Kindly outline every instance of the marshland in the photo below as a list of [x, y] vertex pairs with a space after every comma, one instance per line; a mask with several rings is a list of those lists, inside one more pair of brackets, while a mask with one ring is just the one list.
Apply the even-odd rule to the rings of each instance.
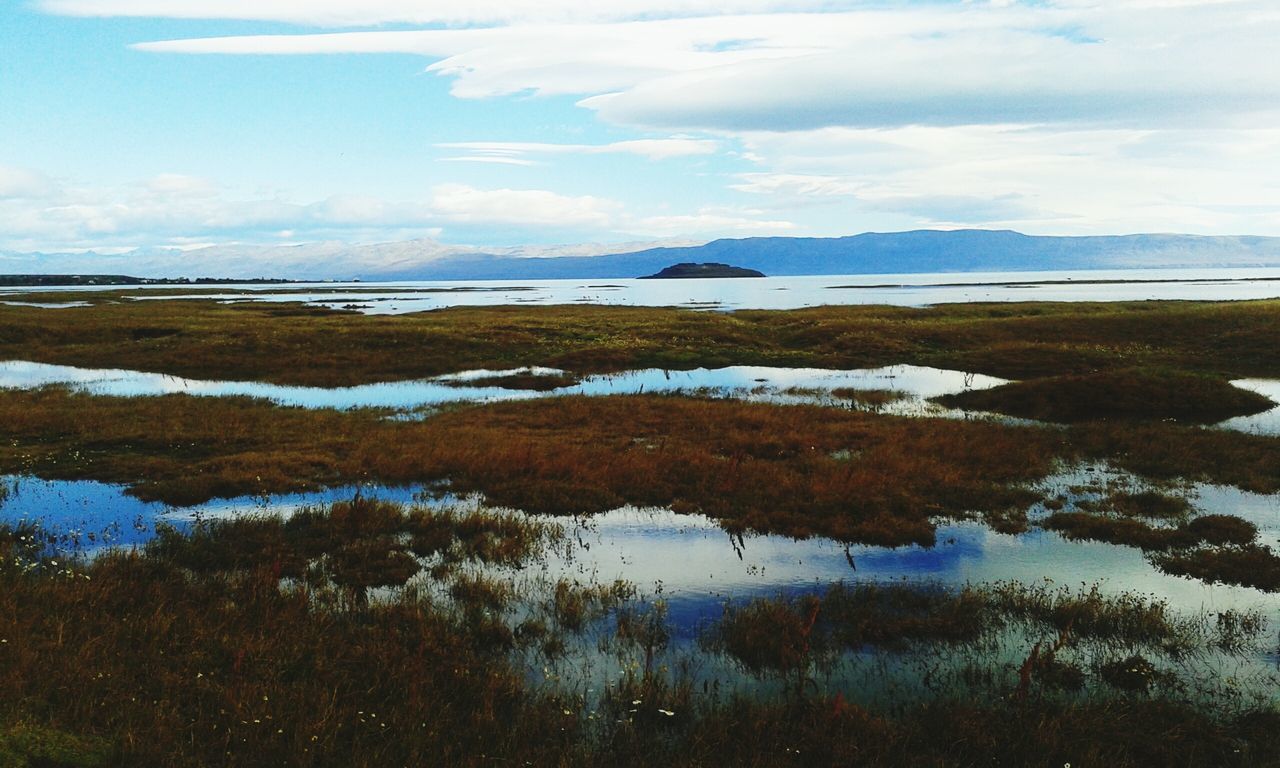
[[1266, 765], [1280, 759], [1280, 433], [1273, 396], [1280, 376], [1280, 300], [945, 304], [927, 307], [857, 305], [723, 312], [641, 306], [464, 306], [401, 314], [364, 313], [305, 302], [102, 291], [10, 295], [0, 320], [0, 764], [29, 765], [912, 765]]

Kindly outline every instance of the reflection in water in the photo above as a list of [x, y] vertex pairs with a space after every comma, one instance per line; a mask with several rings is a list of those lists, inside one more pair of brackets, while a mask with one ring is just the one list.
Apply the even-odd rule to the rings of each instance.
[[[1258, 414], [1233, 418], [1221, 423], [1219, 426], [1248, 433], [1280, 436], [1280, 404], [1275, 407]], [[1276, 403], [1280, 403], [1280, 380], [1246, 379], [1231, 382], [1235, 386], [1261, 394]]]
[[[174, 507], [161, 503], [144, 501], [128, 494], [126, 486], [87, 481], [46, 480], [32, 477], [0, 476], [0, 524], [35, 524], [52, 537], [57, 548], [91, 553], [106, 547], [126, 547], [144, 544], [154, 536], [156, 526], [162, 524], [184, 529], [197, 520], [225, 519], [241, 515], [266, 514], [290, 515], [302, 508], [348, 500], [369, 490], [353, 485], [309, 493], [213, 500], [193, 507]], [[465, 502], [449, 495], [437, 499], [431, 488], [418, 487], [380, 487], [375, 491], [379, 499], [407, 504], [461, 504]]]
[[[930, 401], [943, 395], [997, 387], [1009, 381], [980, 374], [910, 365], [848, 370], [746, 366], [685, 370], [648, 369], [585, 377], [575, 384], [543, 390], [506, 388], [493, 380], [517, 376], [564, 377], [566, 372], [541, 366], [504, 370], [472, 370], [425, 379], [330, 388], [279, 385], [259, 382], [197, 380], [163, 374], [113, 369], [93, 369], [20, 361], [0, 362], [0, 389], [30, 389], [55, 385], [103, 396], [135, 397], [180, 394], [205, 397], [253, 397], [288, 406], [331, 409], [382, 408], [406, 412], [454, 403], [480, 403], [579, 395], [594, 396], [641, 394], [688, 394], [784, 405], [805, 404], [864, 409], [887, 415], [951, 418], [997, 418], [1010, 423], [1034, 423], [1026, 420], [947, 408]], [[1214, 426], [1251, 433], [1280, 435], [1280, 405], [1261, 414], [1230, 419]], [[1240, 380], [1232, 383], [1280, 402], [1280, 380]], [[895, 400], [862, 402], [838, 390], [893, 392]]]
[[[1206, 584], [1160, 573], [1136, 549], [1097, 542], [1074, 542], [1036, 527], [1018, 536], [998, 533], [977, 522], [948, 522], [938, 526], [937, 546], [891, 548], [846, 544], [823, 538], [799, 540], [773, 535], [733, 537], [708, 518], [663, 510], [626, 507], [586, 518], [538, 518], [564, 524], [567, 536], [544, 560], [538, 577], [604, 583], [623, 578], [648, 594], [661, 594], [676, 625], [687, 631], [720, 614], [724, 600], [818, 590], [835, 581], [921, 581], [958, 585], [1003, 581], [1081, 586], [1097, 584], [1107, 593], [1135, 592], [1153, 595], [1182, 610], [1259, 609], [1272, 618], [1280, 618], [1280, 597], [1248, 588]], [[87, 481], [51, 481], [12, 476], [0, 478], [10, 493], [0, 495], [0, 523], [36, 522], [58, 537], [59, 545], [92, 553], [106, 546], [136, 546], [150, 539], [158, 522], [182, 528], [197, 520], [247, 514], [290, 514], [302, 507], [350, 499], [358, 492], [385, 500], [452, 508], [481, 506], [479, 497], [458, 498], [431, 488], [345, 487], [315, 493], [213, 501], [203, 505], [177, 509], [132, 498], [123, 487]], [[1218, 486], [1190, 486], [1188, 496], [1202, 513], [1238, 514], [1258, 525], [1263, 544], [1280, 540], [1280, 496], [1261, 496]], [[1095, 487], [1127, 481], [1122, 475], [1102, 471], [1087, 476], [1077, 469], [1045, 480], [1040, 488], [1050, 493], [1088, 481]]]

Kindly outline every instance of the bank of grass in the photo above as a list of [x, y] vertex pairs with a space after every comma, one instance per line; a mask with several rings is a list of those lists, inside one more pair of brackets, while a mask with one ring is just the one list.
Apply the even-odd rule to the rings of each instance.
[[1172, 521], [1184, 520], [1192, 514], [1193, 508], [1190, 502], [1183, 496], [1173, 495], [1153, 490], [1135, 491], [1118, 491], [1108, 494], [1097, 506], [1104, 510], [1128, 517]]
[[[414, 582], [360, 601], [332, 563], [347, 551], [373, 552], [384, 545], [391, 530], [405, 548], [432, 513], [360, 500], [306, 513], [300, 522], [266, 519], [209, 523], [188, 538], [172, 532], [143, 551], [107, 553], [88, 563], [32, 559], [17, 536], [0, 537], [0, 748], [9, 764], [39, 766], [130, 766], [284, 765], [341, 766], [510, 764], [564, 766], [851, 764], [875, 766], [1022, 765], [1042, 762], [1136, 766], [1258, 765], [1280, 757], [1280, 717], [1270, 710], [1159, 697], [1144, 689], [1115, 696], [1099, 691], [1068, 698], [1044, 692], [1040, 676], [1024, 689], [1004, 660], [979, 657], [991, 696], [905, 698], [875, 711], [803, 685], [782, 696], [701, 693], [689, 680], [648, 667], [605, 685], [596, 704], [553, 684], [533, 685], [518, 660], [521, 644], [545, 642], [551, 624], [570, 632], [613, 615], [614, 642], [630, 643], [640, 655], [664, 641], [662, 611], [636, 611], [626, 588], [548, 585], [544, 629], [526, 632], [536, 615], [515, 628], [480, 573], [443, 575], [448, 598], [434, 598], [429, 564], [442, 553], [463, 551], [478, 529], [522, 538], [534, 556], [543, 531], [518, 528], [507, 515], [446, 515], [434, 524], [437, 544]], [[805, 600], [761, 601], [754, 614], [727, 614], [723, 636], [741, 634], [747, 618], [773, 631], [751, 633], [772, 642], [814, 632], [846, 644], [922, 643], [941, 652], [1008, 621], [1031, 621], [1051, 636], [1112, 639], [1128, 647], [1224, 645], [1201, 625], [1181, 619], [1142, 599], [1007, 585], [959, 592], [898, 585], [839, 587], [816, 599], [821, 621], [811, 618]], [[306, 560], [292, 576], [281, 567], [291, 553]], [[1265, 627], [1243, 630], [1248, 645]], [[268, 529], [274, 546], [258, 548]]]
[[1080, 512], [1059, 511], [1052, 514], [1042, 521], [1042, 526], [1073, 540], [1094, 540], [1134, 547], [1149, 551], [1163, 551], [1173, 549], [1184, 549], [1203, 545], [1218, 546], [1252, 544], [1258, 534], [1254, 524], [1232, 515], [1213, 514], [1200, 516], [1172, 527], [1156, 527], [1137, 519]]
[[1254, 543], [1248, 543], [1237, 546], [1205, 547], [1159, 553], [1153, 557], [1153, 561], [1160, 569], [1169, 573], [1207, 581], [1245, 586], [1271, 592], [1280, 591], [1280, 556], [1270, 547]]
[[1276, 407], [1276, 403], [1257, 393], [1235, 387], [1225, 380], [1208, 376], [1171, 370], [1130, 368], [1091, 373], [1048, 377], [1012, 383], [989, 389], [969, 391], [937, 398], [937, 402], [948, 407], [997, 413], [1049, 422], [1072, 423], [1101, 420], [1121, 420], [1134, 421], [1167, 420], [1193, 424], [1210, 424], [1233, 417], [1256, 414]]
[[650, 367], [685, 369], [740, 364], [853, 368], [912, 362], [1023, 380], [1107, 370], [1166, 368], [1221, 377], [1280, 377], [1280, 352], [1274, 342], [1280, 323], [1280, 302], [1189, 302], [954, 304], [921, 309], [875, 306], [832, 306], [798, 310], [706, 313], [678, 309], [587, 306], [513, 307], [461, 307], [404, 316], [369, 316], [289, 304], [224, 304], [211, 301], [128, 301], [123, 293], [75, 294], [97, 305], [63, 312], [0, 305], [0, 358], [100, 367], [128, 368], [201, 378], [262, 380], [288, 384], [331, 386], [416, 378], [475, 368], [504, 369], [533, 365], [557, 367], [581, 374]]

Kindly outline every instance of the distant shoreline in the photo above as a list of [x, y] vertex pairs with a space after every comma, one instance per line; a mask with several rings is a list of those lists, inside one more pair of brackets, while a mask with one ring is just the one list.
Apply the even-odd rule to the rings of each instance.
[[118, 286], [157, 285], [163, 286], [210, 285], [238, 285], [261, 284], [271, 285], [294, 284], [307, 281], [279, 278], [213, 278], [209, 277], [193, 278], [146, 278], [123, 275], [65, 274], [34, 274], [30, 275], [0, 275], [0, 287], [43, 287]]

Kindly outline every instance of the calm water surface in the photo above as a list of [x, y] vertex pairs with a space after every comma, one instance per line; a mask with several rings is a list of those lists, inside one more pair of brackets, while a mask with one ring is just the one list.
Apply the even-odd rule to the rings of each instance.
[[[498, 281], [424, 281], [381, 283], [331, 283], [194, 287], [184, 298], [212, 298], [229, 301], [300, 301], [333, 308], [349, 308], [372, 314], [396, 314], [460, 306], [587, 304], [646, 306], [681, 306], [708, 310], [791, 309], [824, 305], [874, 304], [912, 306], [966, 302], [1176, 300], [1242, 300], [1280, 297], [1280, 269], [1159, 269], [809, 276], [739, 279], [647, 280], [629, 279]], [[142, 298], [167, 298], [149, 293], [173, 287], [80, 287], [52, 289], [0, 288], [0, 295], [37, 293], [45, 290], [76, 291], [127, 290]]]
[[[330, 388], [279, 385], [259, 382], [213, 381], [118, 369], [93, 369], [20, 361], [0, 361], [0, 389], [30, 389], [55, 385], [102, 396], [137, 397], [182, 394], [204, 397], [253, 397], [292, 407], [337, 409], [384, 408], [406, 413], [453, 403], [481, 403], [577, 395], [592, 396], [647, 394], [700, 395], [774, 404], [806, 404], [872, 410], [880, 414], [922, 417], [999, 419], [1011, 423], [1032, 423], [1025, 420], [946, 408], [929, 400], [943, 395], [992, 388], [1009, 382], [1004, 379], [966, 372], [907, 365], [848, 370], [746, 366], [680, 371], [650, 369], [585, 377], [574, 385], [543, 391], [510, 389], [495, 385], [473, 385], [468, 382], [524, 374], [555, 376], [565, 372], [546, 368], [466, 371], [427, 379]], [[1216, 427], [1257, 434], [1280, 435], [1280, 404], [1257, 415], [1226, 420]], [[894, 391], [900, 399], [867, 407], [833, 393], [837, 389]], [[1280, 380], [1241, 380], [1232, 383], [1263, 394], [1280, 403]]]
[[976, 374], [907, 365], [844, 371], [840, 370], [746, 366], [680, 371], [653, 369], [584, 377], [579, 383], [546, 391], [531, 391], [468, 383], [476, 380], [521, 374], [560, 375], [561, 371], [543, 368], [526, 368], [503, 371], [477, 370], [420, 380], [331, 388], [288, 386], [255, 382], [209, 381], [127, 370], [92, 369], [18, 361], [0, 362], [0, 389], [31, 389], [58, 384], [95, 395], [133, 397], [179, 394], [207, 397], [249, 396], [288, 406], [331, 409], [384, 408], [406, 411], [453, 403], [519, 400], [575, 395], [598, 396], [637, 394], [698, 394], [780, 404], [848, 404], [831, 394], [835, 389], [888, 390], [903, 393], [900, 400], [877, 407], [880, 412], [907, 415], [960, 416], [964, 414], [927, 402], [929, 398], [972, 389], [987, 389], [1007, 382], [1002, 379]]

